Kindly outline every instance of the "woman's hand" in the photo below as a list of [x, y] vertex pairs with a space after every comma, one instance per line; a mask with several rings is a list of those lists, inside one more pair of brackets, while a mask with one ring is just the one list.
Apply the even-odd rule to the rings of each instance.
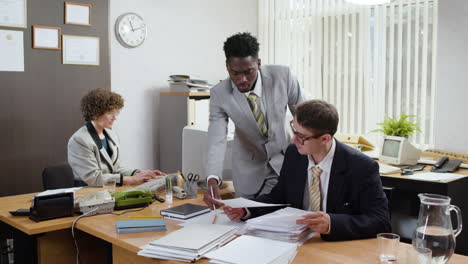
[[156, 178], [157, 176], [154, 171], [150, 170], [145, 170], [137, 173], [132, 176], [125, 176], [124, 179], [124, 184], [132, 185], [139, 184], [140, 184], [149, 180]]

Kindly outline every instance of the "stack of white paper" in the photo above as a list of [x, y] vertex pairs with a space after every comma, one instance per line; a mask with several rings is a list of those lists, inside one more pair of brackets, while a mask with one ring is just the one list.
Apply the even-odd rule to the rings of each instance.
[[308, 214], [311, 212], [289, 207], [287, 207], [265, 215], [253, 219], [247, 220], [247, 229], [246, 234], [249, 235], [258, 236], [282, 241], [303, 243], [309, 236], [311, 232], [306, 225], [300, 225], [296, 224], [296, 220], [300, 219], [304, 215]]
[[211, 259], [210, 263], [219, 264], [242, 264], [246, 263], [267, 264], [288, 264], [293, 260], [297, 252], [297, 245], [290, 243], [278, 241], [245, 235], [238, 238], [226, 245], [216, 250], [209, 252], [204, 256]]
[[223, 245], [233, 239], [238, 228], [233, 226], [210, 224], [192, 224], [181, 229], [175, 231], [157, 240], [155, 240], [144, 246], [142, 248], [137, 255], [154, 258], [191, 262], [198, 260], [205, 254], [213, 249]]

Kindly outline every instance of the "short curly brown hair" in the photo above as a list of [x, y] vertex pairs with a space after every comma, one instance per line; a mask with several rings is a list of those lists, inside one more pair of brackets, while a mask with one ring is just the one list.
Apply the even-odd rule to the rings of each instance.
[[98, 88], [90, 91], [81, 99], [81, 111], [85, 121], [90, 121], [94, 120], [108, 112], [122, 109], [124, 105], [124, 100], [121, 95], [113, 92], [107, 89]]

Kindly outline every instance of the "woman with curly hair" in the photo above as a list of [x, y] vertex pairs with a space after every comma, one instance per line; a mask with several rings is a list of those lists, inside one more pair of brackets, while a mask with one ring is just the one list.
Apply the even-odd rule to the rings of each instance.
[[81, 100], [81, 110], [84, 118], [87, 123], [72, 135], [68, 143], [68, 161], [73, 170], [76, 186], [82, 181], [90, 186], [101, 186], [105, 183], [112, 180], [116, 182], [118, 186], [125, 184], [138, 184], [165, 174], [157, 170], [147, 170], [129, 169], [122, 166], [119, 151], [119, 141], [117, 135], [112, 131], [112, 127], [120, 112], [124, 105], [124, 101], [121, 95], [105, 89], [95, 89], [87, 93]]

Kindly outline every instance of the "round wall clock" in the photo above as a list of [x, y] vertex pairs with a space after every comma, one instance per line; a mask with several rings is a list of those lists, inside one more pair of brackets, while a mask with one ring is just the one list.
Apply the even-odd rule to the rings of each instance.
[[141, 45], [145, 41], [147, 34], [147, 30], [146, 25], [144, 21], [138, 14], [132, 13], [124, 13], [116, 19], [115, 28], [115, 33], [118, 40], [122, 45], [128, 48], [135, 48]]

